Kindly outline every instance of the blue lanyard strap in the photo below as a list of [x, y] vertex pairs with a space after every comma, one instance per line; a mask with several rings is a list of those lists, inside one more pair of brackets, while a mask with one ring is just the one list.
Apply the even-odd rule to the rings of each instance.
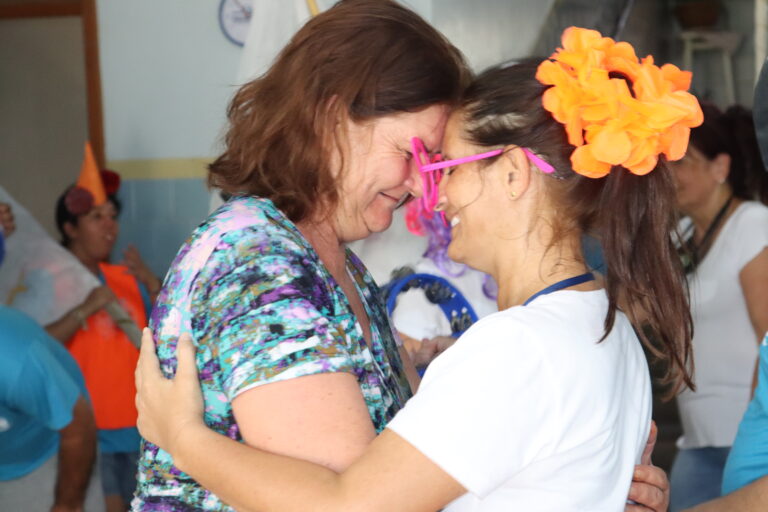
[[590, 272], [581, 275], [564, 279], [553, 284], [539, 291], [526, 300], [523, 305], [527, 305], [539, 296], [544, 295], [576, 285], [591, 281], [595, 279], [594, 275]]

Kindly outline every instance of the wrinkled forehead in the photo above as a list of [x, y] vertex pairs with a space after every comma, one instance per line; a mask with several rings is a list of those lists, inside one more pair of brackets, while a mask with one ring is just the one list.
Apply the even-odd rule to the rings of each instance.
[[398, 118], [402, 121], [404, 130], [409, 140], [414, 137], [418, 137], [424, 144], [427, 151], [434, 152], [441, 147], [447, 122], [450, 114], [450, 109], [447, 105], [440, 104], [427, 107], [419, 111], [410, 113], [398, 114]]

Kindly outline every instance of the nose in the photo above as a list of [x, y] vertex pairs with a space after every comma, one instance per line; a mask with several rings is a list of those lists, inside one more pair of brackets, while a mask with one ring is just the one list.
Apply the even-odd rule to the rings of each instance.
[[105, 230], [111, 232], [117, 233], [119, 229], [119, 225], [118, 220], [109, 216], [106, 216], [103, 221], [102, 225]]
[[447, 200], [445, 193], [445, 189], [449, 176], [447, 175], [443, 175], [438, 185], [437, 190], [437, 202], [434, 208], [434, 211], [441, 212], [445, 211]]
[[409, 193], [414, 197], [419, 198], [423, 196], [424, 187], [423, 180], [424, 179], [415, 158], [413, 158], [410, 163], [408, 175], [403, 185], [407, 188]]

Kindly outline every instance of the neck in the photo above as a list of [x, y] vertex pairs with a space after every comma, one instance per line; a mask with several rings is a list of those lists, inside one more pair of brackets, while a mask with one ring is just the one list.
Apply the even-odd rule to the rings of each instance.
[[[564, 239], [556, 245], [548, 249], [545, 244], [541, 244], [537, 247], [527, 247], [525, 251], [516, 258], [504, 257], [502, 265], [493, 276], [499, 284], [498, 306], [500, 310], [523, 304], [526, 300], [539, 291], [561, 280], [580, 275], [589, 271], [582, 259], [580, 247], [580, 236], [575, 236]], [[568, 289], [585, 291], [597, 289], [598, 285], [592, 281], [574, 286]]]
[[336, 235], [332, 226], [326, 222], [315, 222], [307, 220], [296, 223], [297, 227], [313, 248], [317, 253], [322, 262], [332, 275], [338, 280], [338, 276], [346, 271], [346, 253], [345, 246]]
[[717, 215], [731, 196], [731, 191], [729, 186], [720, 186], [708, 199], [705, 203], [686, 212], [691, 219], [693, 223], [695, 231], [695, 238], [700, 239], [711, 225]]
[[80, 262], [84, 266], [95, 275], [99, 275], [99, 260], [92, 257], [82, 246], [74, 245], [69, 248], [72, 253]]

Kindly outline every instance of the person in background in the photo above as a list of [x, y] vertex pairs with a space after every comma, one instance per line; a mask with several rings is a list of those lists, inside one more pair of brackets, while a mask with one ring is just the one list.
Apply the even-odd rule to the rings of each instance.
[[[441, 158], [428, 154], [414, 135], [413, 153], [424, 176], [431, 176], [425, 197], [445, 215], [452, 229], [449, 257], [491, 275], [498, 284], [499, 311], [480, 320], [431, 364], [418, 391], [358, 460], [345, 470], [247, 446], [206, 425], [195, 363], [208, 349], [201, 342], [196, 350], [186, 333], [179, 346], [179, 361], [174, 381], [165, 379], [153, 347], [151, 331], [145, 330], [137, 378], [141, 433], [170, 451], [176, 465], [238, 509], [286, 512], [292, 510], [434, 511], [571, 510], [621, 510], [626, 504], [634, 467], [643, 452], [650, 427], [651, 392], [647, 364], [633, 325], [647, 324], [661, 345], [654, 353], [670, 362], [668, 378], [676, 385], [691, 384], [687, 370], [692, 330], [682, 273], [670, 236], [675, 220], [673, 181], [660, 153], [672, 159], [683, 157], [689, 129], [702, 121], [697, 100], [686, 92], [691, 76], [670, 65], [658, 69], [649, 58], [640, 62], [629, 45], [601, 37], [597, 32], [573, 27], [563, 35], [563, 49], [544, 62], [530, 61], [486, 72], [475, 80], [448, 121]], [[590, 228], [601, 232], [607, 271], [604, 290], [589, 272], [581, 252], [581, 233]], [[203, 365], [199, 373], [204, 387], [208, 369]], [[612, 76], [617, 67], [626, 79]]]
[[82, 184], [67, 188], [56, 203], [56, 223], [64, 246], [90, 271], [102, 282], [102, 286], [95, 288], [83, 302], [45, 328], [52, 336], [64, 343], [81, 368], [91, 397], [98, 428], [100, 454], [99, 465], [107, 512], [127, 510], [136, 485], [136, 470], [140, 440], [136, 427], [135, 389], [133, 374], [139, 351], [103, 308], [110, 302], [117, 300], [140, 329], [146, 326], [151, 304], [160, 288], [160, 282], [146, 266], [134, 248], [127, 250], [123, 264], [111, 264], [110, 257], [120, 229], [117, 220], [121, 205], [115, 196], [119, 183], [119, 176], [110, 171], [94, 172], [97, 176], [86, 188]]
[[[91, 480], [92, 470], [96, 457], [96, 428], [83, 377], [76, 363], [63, 347], [28, 316], [0, 304], [0, 447], [0, 511], [23, 511], [80, 512], [84, 510], [95, 511], [102, 507], [103, 500], [98, 479]], [[10, 205], [0, 203], [0, 229], [6, 237], [16, 230]]]
[[685, 510], [686, 512], [764, 512], [768, 504], [768, 476], [765, 476], [731, 493], [715, 499]]
[[[726, 463], [723, 474], [722, 492], [723, 496], [694, 507], [685, 512], [761, 512], [768, 509], [768, 453], [768, 334], [765, 335], [759, 350], [759, 360], [758, 383], [753, 397], [741, 422]], [[758, 145], [761, 151], [763, 164], [768, 163], [768, 64], [764, 64], [755, 91], [754, 106], [755, 104], [754, 119]]]
[[671, 469], [671, 511], [676, 512], [719, 496], [726, 459], [754, 388], [759, 341], [768, 329], [768, 207], [761, 203], [768, 198], [768, 177], [762, 163], [750, 112], [737, 105], [722, 113], [715, 105], [703, 103], [704, 123], [691, 131], [691, 142], [684, 158], [671, 164], [675, 176], [678, 208], [687, 217], [681, 221], [682, 254], [687, 266], [694, 331], [693, 345], [696, 391], [684, 390], [677, 398], [683, 432], [678, 442], [679, 451]]

